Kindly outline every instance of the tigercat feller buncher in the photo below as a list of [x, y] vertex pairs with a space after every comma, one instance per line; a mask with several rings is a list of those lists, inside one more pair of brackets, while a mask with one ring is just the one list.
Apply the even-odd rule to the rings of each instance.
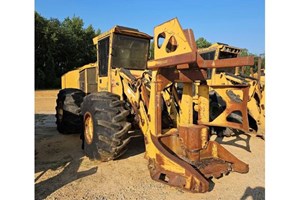
[[[261, 66], [261, 58], [257, 56], [257, 64], [256, 62], [257, 70], [255, 74], [253, 70], [254, 66], [250, 66], [250, 75], [245, 75], [245, 66], [241, 67], [229, 68], [216, 68], [208, 69], [208, 78], [207, 82], [209, 86], [218, 85], [249, 85], [249, 98], [247, 106], [248, 110], [248, 119], [249, 123], [250, 131], [264, 138], [265, 128], [265, 111], [264, 100], [265, 96], [264, 89], [264, 72]], [[230, 58], [234, 58], [238, 57], [242, 49], [235, 47], [222, 43], [215, 43], [206, 48], [197, 49], [199, 53], [203, 59], [208, 60], [212, 59], [214, 60]], [[210, 117], [214, 118], [220, 111], [225, 104], [222, 101], [222, 96], [221, 96], [211, 89], [210, 94], [216, 101], [211, 101], [210, 107], [211, 111]], [[225, 135], [230, 135], [235, 133], [227, 129], [230, 128], [219, 128], [218, 131], [224, 131]], [[233, 116], [233, 119], [240, 122], [241, 116], [237, 115]], [[237, 96], [234, 98], [238, 101], [240, 101], [239, 97]]]
[[[58, 93], [56, 113], [58, 130], [63, 133], [71, 132], [75, 129], [83, 129], [81, 137], [85, 154], [91, 159], [106, 161], [116, 159], [124, 153], [131, 138], [132, 130], [138, 125], [144, 137], [146, 150], [145, 157], [149, 162], [148, 167], [152, 179], [193, 192], [207, 192], [209, 188], [209, 180], [212, 176], [217, 178], [232, 171], [242, 173], [247, 173], [249, 169], [248, 165], [237, 158], [215, 141], [210, 141], [210, 126], [224, 126], [246, 131], [248, 127], [247, 112], [248, 86], [223, 85], [215, 86], [221, 93], [234, 92], [239, 92], [242, 97], [242, 102], [231, 101], [229, 95], [226, 101], [227, 107], [219, 117], [224, 120], [219, 124], [209, 121], [209, 88], [206, 82], [207, 76], [206, 70], [212, 68], [253, 65], [254, 57], [248, 57], [219, 60], [204, 60], [197, 52], [193, 31], [189, 29], [182, 29], [177, 19], [177, 17], [154, 28], [154, 60], [148, 61], [149, 44], [152, 37], [135, 29], [118, 26], [92, 39], [97, 48], [97, 62], [82, 67], [62, 76], [63, 89]], [[197, 91], [198, 99], [197, 122], [193, 121], [193, 98], [195, 90], [195, 83], [199, 83]], [[242, 114], [242, 123], [227, 121], [226, 117], [238, 109]], [[177, 84], [182, 84], [182, 94], [178, 94]]]

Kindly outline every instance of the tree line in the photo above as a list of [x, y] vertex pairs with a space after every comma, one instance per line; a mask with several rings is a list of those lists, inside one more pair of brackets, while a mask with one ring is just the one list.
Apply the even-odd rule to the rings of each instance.
[[35, 89], [41, 89], [60, 88], [60, 77], [66, 72], [89, 63], [96, 61], [96, 50], [94, 45], [91, 39], [102, 32], [99, 29], [95, 30], [91, 24], [85, 28], [83, 20], [79, 17], [65, 18], [62, 22], [55, 18], [47, 19], [35, 11]]

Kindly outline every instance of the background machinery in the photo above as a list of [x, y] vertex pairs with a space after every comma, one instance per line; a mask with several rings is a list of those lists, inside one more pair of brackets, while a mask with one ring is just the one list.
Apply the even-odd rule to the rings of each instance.
[[[248, 112], [248, 118], [250, 131], [264, 138], [265, 128], [265, 109], [264, 100], [265, 96], [264, 87], [264, 69], [261, 68], [261, 57], [256, 57], [257, 62], [253, 66], [247, 66], [231, 68], [218, 68], [208, 69], [208, 78], [207, 82], [210, 87], [211, 104], [210, 105], [211, 113], [211, 117], [214, 118], [221, 112], [225, 105], [222, 99], [224, 99], [213, 88], [214, 85], [249, 85], [249, 99], [247, 104]], [[203, 59], [208, 60], [212, 59], [216, 60], [221, 59], [234, 58], [239, 57], [242, 49], [235, 47], [222, 43], [215, 43], [210, 46], [211, 47], [198, 49], [198, 53], [200, 54]], [[218, 128], [216, 129], [219, 135], [228, 135], [235, 134], [236, 130], [232, 130], [224, 127], [225, 128]], [[232, 118], [232, 120], [241, 121], [240, 113], [236, 113]], [[240, 101], [240, 97], [232, 95], [232, 96], [236, 101]], [[250, 74], [246, 75], [245, 72], [245, 67], [248, 67]], [[256, 68], [256, 72], [254, 74], [254, 68]]]

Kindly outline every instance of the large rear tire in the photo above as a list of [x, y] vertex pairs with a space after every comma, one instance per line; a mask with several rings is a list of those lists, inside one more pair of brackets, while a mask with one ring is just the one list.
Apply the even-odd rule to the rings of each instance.
[[85, 94], [84, 92], [78, 89], [70, 88], [66, 89], [63, 89], [58, 92], [56, 103], [57, 103], [56, 108], [56, 118], [57, 130], [61, 133], [63, 134], [78, 133], [82, 132], [82, 125], [83, 123], [81, 113], [80, 105], [83, 101]]
[[124, 108], [124, 102], [121, 101], [118, 95], [107, 92], [100, 92], [87, 95], [82, 103], [81, 112], [83, 116], [84, 125], [84, 129], [83, 133], [81, 137], [82, 141], [82, 146], [84, 150], [86, 155], [92, 160], [96, 160], [107, 161], [115, 159], [122, 155], [127, 149], [127, 145], [130, 140], [128, 133], [131, 127], [131, 123], [127, 122], [127, 116], [131, 113]]

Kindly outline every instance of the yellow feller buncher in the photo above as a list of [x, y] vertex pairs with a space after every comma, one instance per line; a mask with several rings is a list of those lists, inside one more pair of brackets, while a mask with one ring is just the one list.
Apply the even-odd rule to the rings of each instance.
[[[176, 17], [154, 28], [154, 60], [148, 61], [149, 44], [152, 37], [135, 29], [118, 26], [92, 39], [97, 48], [97, 62], [87, 65], [65, 74], [62, 78], [62, 89], [58, 94], [56, 111], [57, 127], [61, 133], [65, 133], [82, 130], [82, 146], [86, 155], [91, 159], [106, 161], [116, 159], [125, 152], [132, 136], [132, 130], [138, 126], [144, 138], [146, 150], [145, 157], [149, 162], [148, 166], [151, 178], [157, 181], [194, 192], [207, 192], [209, 188], [209, 180], [212, 176], [217, 178], [232, 171], [242, 173], [247, 173], [249, 169], [248, 165], [237, 158], [215, 141], [210, 141], [210, 127], [217, 126], [228, 127], [244, 131], [248, 131], [247, 105], [249, 89], [248, 85], [224, 85], [214, 86], [221, 94], [238, 93], [242, 100], [236, 103], [229, 94], [225, 99], [227, 108], [219, 115], [218, 123], [209, 119], [210, 109], [209, 87], [207, 83], [207, 70], [213, 68], [242, 66], [254, 64], [254, 57], [231, 58], [220, 60], [204, 60], [197, 51], [192, 29], [182, 29]], [[242, 119], [241, 123], [228, 120], [228, 116], [236, 111], [240, 112]], [[197, 121], [194, 120], [193, 97], [195, 93], [197, 84]], [[182, 93], [179, 94], [178, 84], [182, 86]]]
[[[250, 66], [250, 75], [245, 75], [245, 66], [241, 67], [229, 68], [216, 68], [208, 69], [208, 78], [207, 82], [210, 87], [210, 91], [211, 99], [215, 99], [213, 102], [212, 100], [210, 105], [211, 113], [211, 117], [214, 118], [220, 113], [225, 105], [223, 102], [223, 97], [212, 89], [214, 85], [249, 85], [249, 98], [247, 106], [248, 110], [248, 118], [250, 130], [260, 136], [264, 137], [265, 129], [265, 111], [264, 100], [265, 96], [264, 89], [264, 72], [261, 68], [261, 59], [259, 56], [257, 59], [257, 71], [255, 74], [253, 71], [254, 66]], [[238, 57], [242, 49], [238, 48], [222, 43], [215, 43], [210, 46], [211, 47], [198, 49], [198, 53], [200, 54], [203, 59], [208, 60], [212, 59], [215, 60], [231, 58], [235, 58]], [[219, 135], [225, 135], [229, 136], [235, 132], [229, 129], [231, 128], [218, 128]], [[236, 113], [236, 115], [232, 116], [232, 119], [236, 121], [241, 121], [240, 113]], [[240, 96], [231, 94], [237, 101], [241, 101]]]

